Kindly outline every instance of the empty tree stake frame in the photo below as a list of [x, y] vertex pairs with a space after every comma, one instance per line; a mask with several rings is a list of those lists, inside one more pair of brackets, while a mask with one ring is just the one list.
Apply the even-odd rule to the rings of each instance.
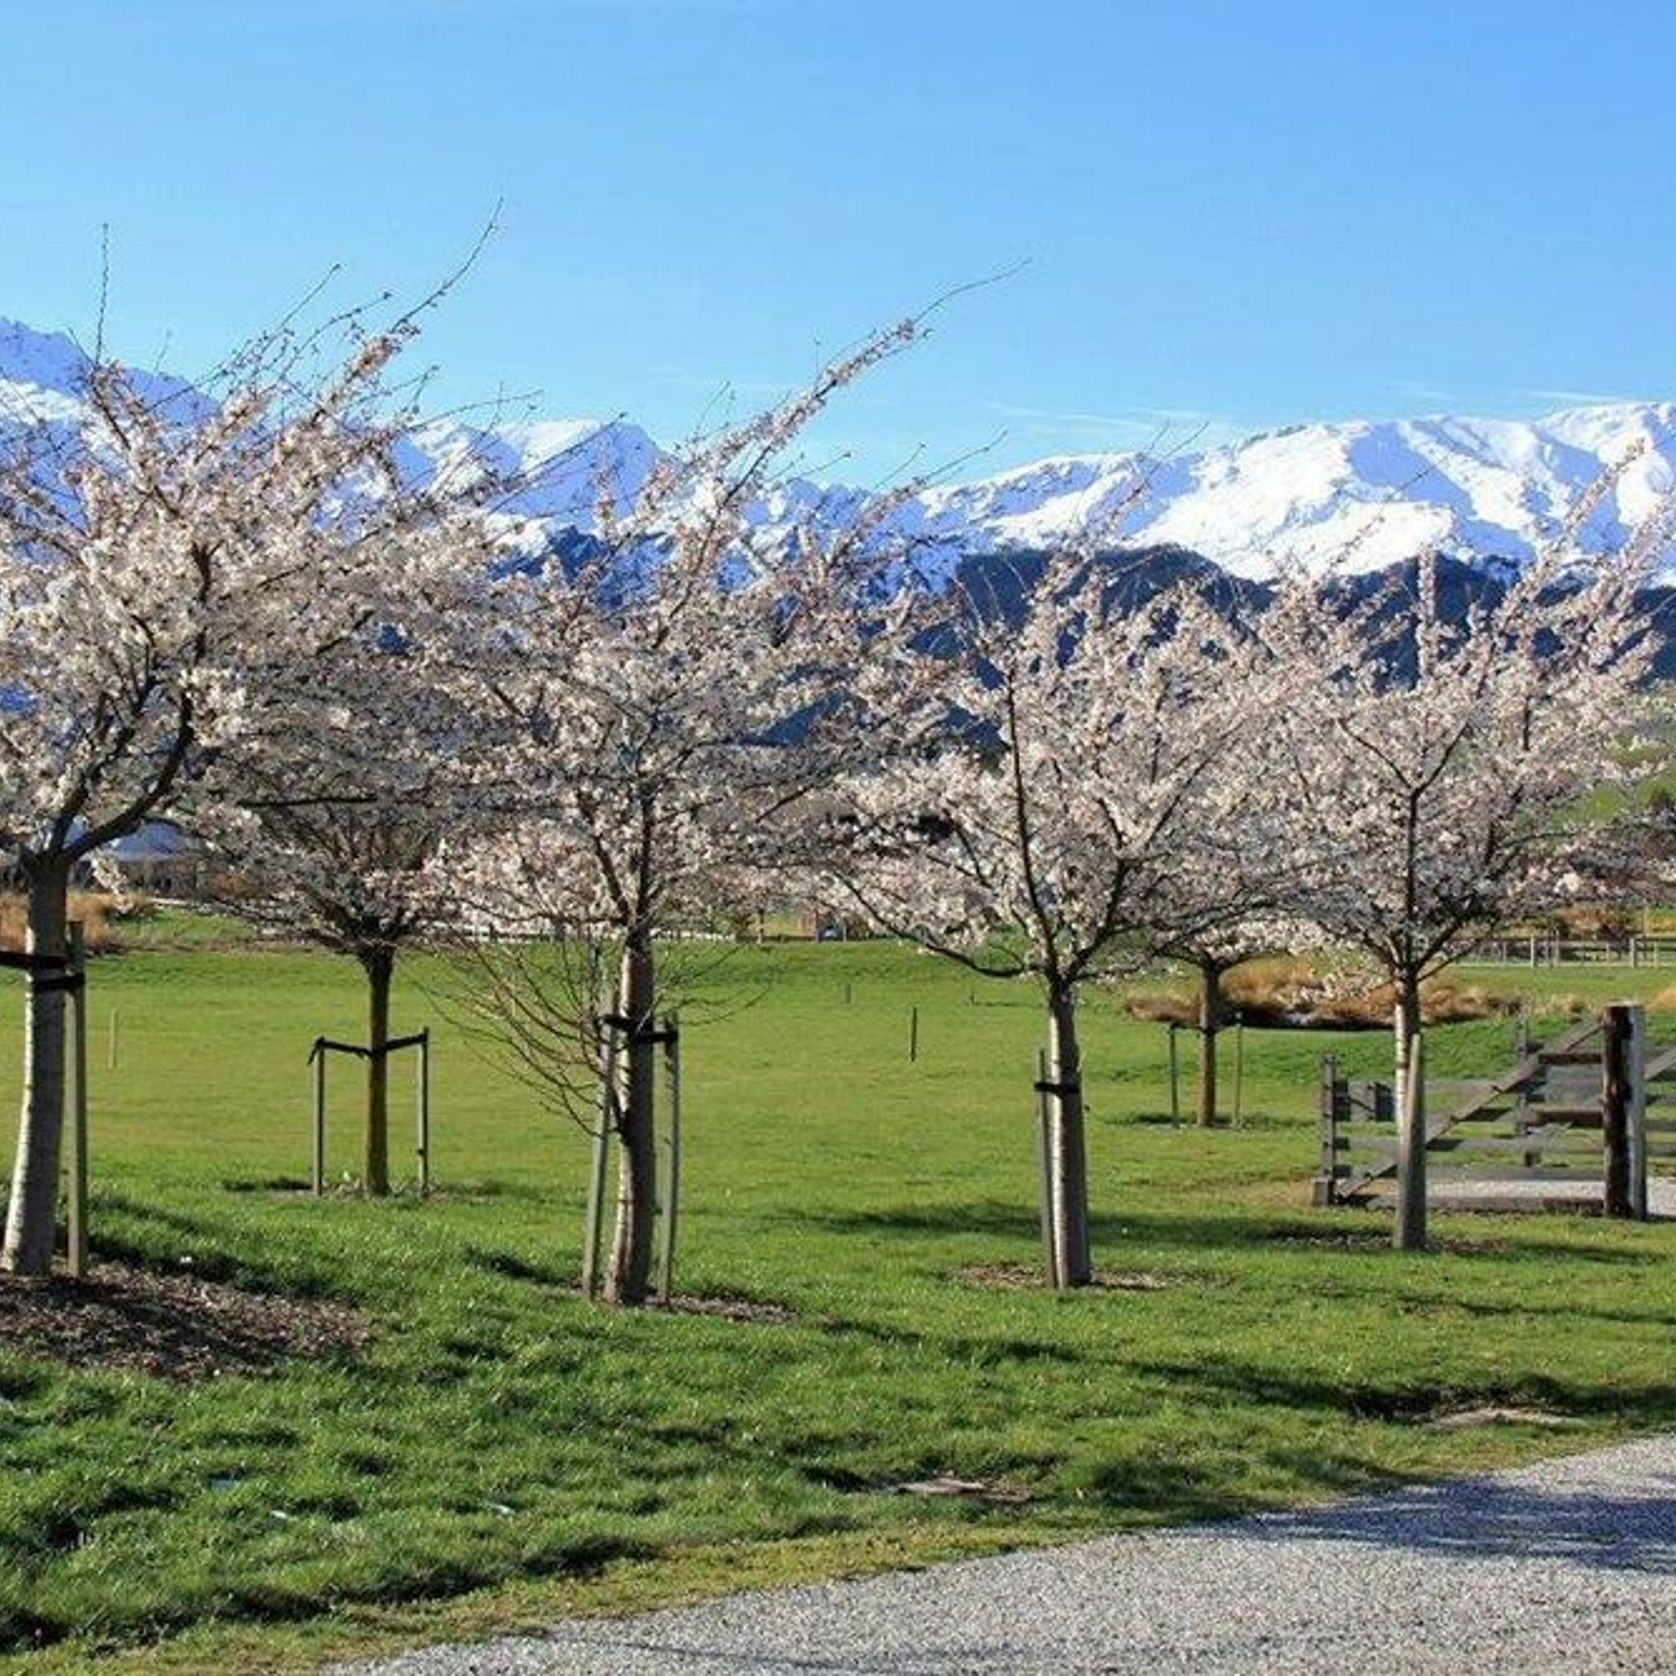
[[[317, 1197], [325, 1193], [325, 1171], [326, 1057], [334, 1052], [362, 1059], [372, 1059], [375, 1050], [360, 1045], [340, 1042], [322, 1036], [315, 1039], [309, 1054], [312, 1082], [312, 1190]], [[416, 1160], [418, 1189], [421, 1195], [428, 1193], [430, 1186], [430, 1031], [426, 1029], [410, 1035], [391, 1039], [381, 1051], [385, 1057], [410, 1047], [418, 1050], [418, 1078], [416, 1088]]]

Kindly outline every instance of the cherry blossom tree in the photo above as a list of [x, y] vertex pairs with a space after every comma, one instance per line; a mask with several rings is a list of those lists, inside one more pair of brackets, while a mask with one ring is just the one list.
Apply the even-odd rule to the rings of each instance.
[[414, 330], [411, 319], [374, 332], [349, 319], [347, 356], [331, 355], [328, 339], [286, 325], [253, 341], [221, 368], [208, 396], [140, 380], [100, 353], [85, 368], [86, 424], [44, 419], [12, 428], [0, 446], [0, 809], [0, 851], [21, 877], [27, 896], [31, 978], [26, 1005], [24, 1094], [3, 1259], [7, 1268], [38, 1275], [51, 1265], [64, 1097], [64, 993], [52, 980], [65, 960], [67, 891], [73, 868], [112, 841], [177, 808], [213, 757], [239, 737], [266, 672], [294, 668], [364, 623], [385, 581], [365, 562], [370, 550], [352, 536], [422, 512], [420, 500], [390, 494], [389, 450], [412, 416], [390, 393], [387, 373]]
[[1263, 822], [1243, 816], [1236, 823], [1232, 842], [1206, 845], [1205, 856], [1214, 865], [1196, 870], [1197, 878], [1189, 882], [1177, 875], [1167, 888], [1174, 897], [1187, 882], [1186, 914], [1168, 910], [1158, 915], [1162, 927], [1185, 924], [1183, 932], [1169, 932], [1159, 952], [1192, 968], [1196, 989], [1193, 1027], [1201, 1043], [1194, 1114], [1198, 1127], [1214, 1127], [1219, 1117], [1218, 1037], [1229, 1022], [1230, 1007], [1223, 983], [1233, 970], [1265, 955], [1298, 951], [1316, 941], [1313, 928], [1300, 921], [1279, 919], [1263, 908], [1279, 885], [1275, 870], [1285, 854], [1266, 840]]
[[418, 659], [379, 635], [357, 635], [310, 663], [305, 686], [290, 680], [262, 695], [263, 725], [253, 726], [216, 759], [198, 803], [200, 828], [218, 864], [216, 896], [225, 907], [268, 933], [308, 942], [356, 960], [367, 982], [366, 1081], [362, 1185], [372, 1197], [389, 1193], [388, 1053], [393, 978], [402, 951], [451, 924], [455, 905], [437, 864], [439, 851], [465, 814], [454, 752], [470, 744], [469, 719], [453, 714], [444, 725]]
[[1057, 1278], [1072, 1287], [1091, 1280], [1084, 1098], [1076, 1004], [1083, 989], [1214, 923], [1223, 907], [1171, 886], [1209, 835], [1232, 831], [1248, 785], [1246, 744], [1266, 727], [1277, 671], [1263, 644], [1204, 590], [1188, 582], [1139, 601], [1120, 570], [1071, 553], [1052, 560], [1015, 615], [996, 609], [994, 600], [956, 589], [943, 633], [915, 642], [915, 668], [894, 693], [879, 691], [869, 731], [879, 754], [869, 770], [850, 779], [833, 821], [827, 888], [884, 926], [983, 975], [1037, 980], [1047, 1013], [1051, 1197]]
[[1496, 925], [1557, 906], [1574, 890], [1579, 870], [1608, 838], [1587, 802], [1592, 791], [1630, 771], [1626, 753], [1656, 649], [1638, 596], [1659, 537], [1656, 520], [1618, 552], [1583, 559], [1568, 550], [1597, 493], [1551, 550], [1451, 612], [1441, 601], [1438, 558], [1425, 555], [1353, 604], [1332, 578], [1316, 586], [1311, 609], [1298, 614], [1290, 656], [1312, 679], [1287, 714], [1284, 788], [1293, 801], [1293, 849], [1304, 860], [1293, 905], [1335, 942], [1357, 949], [1377, 963], [1393, 989], [1400, 1170], [1396, 1244], [1412, 1250], [1426, 1243], [1426, 1131], [1423, 1078], [1416, 1074], [1423, 982], [1466, 954]]
[[[761, 520], [761, 509], [777, 492], [786, 449], [836, 392], [914, 338], [912, 323], [870, 339], [783, 406], [666, 458], [626, 508], [616, 484], [602, 484], [596, 538], [583, 556], [502, 567], [484, 611], [457, 614], [456, 689], [499, 725], [480, 798], [502, 816], [490, 838], [449, 851], [463, 900], [501, 940], [479, 950], [477, 978], [524, 1070], [575, 1111], [594, 1066], [617, 1066], [603, 1106], [621, 1144], [617, 1212], [604, 1293], [611, 1303], [638, 1304], [648, 1295], [655, 1219], [654, 1062], [657, 1016], [677, 999], [679, 971], [665, 969], [666, 939], [749, 899], [754, 880], [781, 864], [786, 816], [854, 748], [853, 705], [864, 665], [902, 640], [892, 625], [913, 596], [883, 534], [897, 495], [841, 509], [811, 503], [790, 534]], [[601, 1030], [617, 1031], [620, 1053], [602, 1051]], [[596, 991], [602, 971], [615, 989], [608, 1007]]]

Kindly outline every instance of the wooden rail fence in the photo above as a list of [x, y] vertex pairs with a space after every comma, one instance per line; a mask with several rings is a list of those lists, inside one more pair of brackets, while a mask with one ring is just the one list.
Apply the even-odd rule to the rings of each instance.
[[[1444, 1187], [1447, 1203], [1472, 1209], [1599, 1201], [1608, 1215], [1645, 1217], [1648, 1173], [1660, 1165], [1676, 1170], [1676, 1047], [1648, 1049], [1642, 1008], [1617, 1005], [1544, 1043], [1532, 1042], [1524, 1025], [1513, 1064], [1499, 1076], [1462, 1082], [1427, 1082], [1427, 1188]], [[1391, 1087], [1384, 1082], [1348, 1080], [1330, 1056], [1321, 1064], [1321, 1156], [1311, 1195], [1317, 1205], [1370, 1203], [1384, 1198], [1394, 1187], [1398, 1157], [1396, 1115]], [[1533, 1193], [1530, 1183], [1576, 1187], [1569, 1195]]]
[[1676, 936], [1649, 933], [1612, 938], [1561, 937], [1545, 934], [1488, 938], [1473, 951], [1469, 963], [1538, 966], [1618, 964], [1634, 968], [1676, 966]]

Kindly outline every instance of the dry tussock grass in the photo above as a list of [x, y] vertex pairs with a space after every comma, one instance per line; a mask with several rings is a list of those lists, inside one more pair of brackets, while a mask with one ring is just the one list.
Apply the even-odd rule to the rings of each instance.
[[[114, 946], [117, 940], [115, 925], [119, 912], [118, 901], [107, 893], [72, 891], [69, 900], [69, 918], [82, 921], [88, 952], [102, 952]], [[25, 940], [26, 912], [25, 899], [18, 893], [0, 894], [0, 949], [12, 952], [22, 951]]]
[[[1246, 1023], [1258, 1026], [1346, 1030], [1390, 1028], [1395, 994], [1388, 983], [1369, 986], [1362, 975], [1326, 970], [1307, 958], [1288, 956], [1252, 961], [1227, 973], [1222, 984], [1229, 1005]], [[1519, 998], [1446, 977], [1430, 981], [1422, 990], [1423, 1018], [1429, 1026], [1514, 1014], [1519, 1009]], [[1185, 988], [1131, 999], [1127, 1009], [1135, 1016], [1159, 1022], [1197, 1023], [1198, 1002], [1195, 990]]]

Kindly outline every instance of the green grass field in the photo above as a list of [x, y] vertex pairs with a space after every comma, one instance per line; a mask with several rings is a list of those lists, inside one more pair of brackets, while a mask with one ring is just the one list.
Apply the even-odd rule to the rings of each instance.
[[[976, 1282], [973, 1268], [1037, 1262], [1029, 1080], [1040, 1026], [1027, 989], [981, 982], [889, 945], [742, 949], [711, 987], [718, 1017], [688, 1013], [683, 1292], [784, 1306], [768, 1319], [603, 1310], [574, 1295], [588, 1145], [443, 1023], [418, 969], [401, 989], [396, 1027], [436, 1026], [434, 1200], [315, 1199], [286, 1187], [308, 1171], [308, 1042], [358, 1032], [359, 978], [344, 961], [259, 950], [138, 950], [96, 963], [91, 990], [95, 1253], [359, 1308], [373, 1331], [361, 1353], [195, 1384], [55, 1366], [0, 1348], [0, 1663], [27, 1669], [291, 1669], [342, 1653], [692, 1597], [729, 1586], [822, 1576], [1166, 1521], [1222, 1516], [1590, 1445], [1675, 1421], [1676, 1229], [1557, 1216], [1435, 1218], [1442, 1250], [1406, 1259], [1386, 1250], [1383, 1216], [1307, 1209], [1318, 1055], [1336, 1050], [1353, 1076], [1384, 1071], [1388, 1038], [1248, 1032], [1244, 1128], [1204, 1134], [1165, 1123], [1164, 1035], [1097, 997], [1086, 1026], [1097, 1266], [1130, 1284], [1067, 1297]], [[1433, 1033], [1433, 1074], [1486, 1072], [1505, 1060], [1509, 1028], [1501, 1020]], [[1662, 990], [1670, 973], [1473, 974], [1601, 1000]], [[354, 1169], [357, 1114], [353, 1072], [335, 1064], [333, 1170]], [[1437, 1427], [1437, 1413], [1495, 1404], [1551, 1411], [1564, 1423]], [[916, 1498], [892, 1487], [942, 1473], [995, 1484], [1021, 1499]], [[0, 1072], [16, 1077], [16, 1006], [0, 1031]], [[907, 1064], [908, 1008], [919, 1006], [921, 1060]], [[105, 1067], [111, 1010], [119, 1016], [119, 1066]]]

